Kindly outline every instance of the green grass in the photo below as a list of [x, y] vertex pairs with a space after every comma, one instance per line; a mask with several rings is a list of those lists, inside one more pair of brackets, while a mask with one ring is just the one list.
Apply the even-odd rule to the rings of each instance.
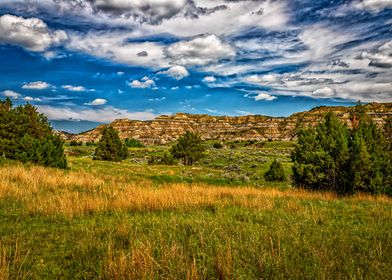
[[28, 256], [22, 266], [11, 267], [11, 276], [20, 269], [32, 279], [89, 279], [112, 278], [106, 272], [108, 250], [112, 250], [115, 256], [125, 255], [130, 259], [137, 254], [148, 254], [147, 261], [152, 263], [136, 263], [137, 269], [143, 270], [137, 275], [147, 278], [184, 279], [194, 263], [198, 276], [203, 279], [214, 279], [222, 277], [229, 279], [254, 279], [263, 278], [286, 279], [388, 279], [392, 272], [391, 260], [392, 256], [391, 204], [373, 203], [368, 202], [299, 200], [277, 198], [273, 200], [274, 207], [270, 210], [260, 211], [231, 206], [223, 208], [202, 208], [189, 211], [162, 211], [154, 212], [104, 213], [69, 219], [57, 216], [24, 215], [17, 203], [3, 201], [0, 205], [1, 226], [0, 231], [1, 243], [11, 246], [18, 243], [22, 256]]
[[[180, 183], [184, 188], [199, 184], [219, 188], [226, 186], [239, 189], [248, 185], [256, 190], [271, 189], [272, 194], [276, 188], [284, 191], [276, 195], [267, 195], [264, 204], [255, 207], [237, 203], [231, 194], [222, 192], [220, 199], [225, 202], [188, 207], [142, 210], [92, 210], [73, 216], [50, 212], [36, 212], [29, 210], [28, 199], [24, 199], [10, 193], [0, 198], [0, 279], [391, 279], [392, 273], [392, 200], [388, 198], [358, 197], [344, 198], [316, 196], [302, 192], [284, 195], [293, 190], [289, 182], [279, 183], [266, 183], [262, 176], [274, 158], [280, 159], [288, 176], [291, 168], [289, 155], [294, 143], [268, 142], [262, 148], [238, 142], [232, 150], [227, 142], [224, 149], [209, 148], [206, 156], [196, 167], [148, 165], [147, 158], [152, 155], [161, 155], [169, 146], [130, 149], [132, 157], [121, 163], [93, 161], [91, 157], [95, 147], [67, 147], [67, 153], [74, 151], [73, 156], [68, 157], [70, 169], [55, 176], [61, 176], [75, 172], [85, 172], [104, 181], [104, 185], [98, 188], [126, 188], [130, 182], [152, 182], [147, 188], [155, 188], [158, 192], [173, 183]], [[63, 191], [49, 184], [39, 192], [30, 195], [49, 197]], [[72, 191], [82, 195], [86, 191], [81, 183], [72, 187]], [[1, 159], [0, 169], [13, 164]], [[17, 172], [9, 182], [22, 181]], [[252, 194], [245, 198], [252, 202]]]

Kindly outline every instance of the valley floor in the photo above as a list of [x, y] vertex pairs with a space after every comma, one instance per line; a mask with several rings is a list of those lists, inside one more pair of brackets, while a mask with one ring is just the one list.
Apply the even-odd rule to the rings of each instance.
[[262, 175], [272, 158], [280, 157], [289, 175], [290, 165], [288, 158], [290, 147], [282, 142], [260, 148], [238, 146], [234, 149], [209, 150], [209, 154], [200, 165], [194, 167], [147, 165], [145, 155], [158, 154], [165, 148], [134, 149], [132, 158], [121, 163], [94, 162], [89, 156], [92, 150], [87, 147], [67, 148], [70, 170], [65, 171], [6, 162], [0, 166], [0, 279], [266, 279], [389, 279], [392, 275], [392, 199], [384, 196], [377, 197], [361, 195], [341, 199], [332, 194], [308, 192], [294, 189], [287, 183], [272, 184], [264, 181]]

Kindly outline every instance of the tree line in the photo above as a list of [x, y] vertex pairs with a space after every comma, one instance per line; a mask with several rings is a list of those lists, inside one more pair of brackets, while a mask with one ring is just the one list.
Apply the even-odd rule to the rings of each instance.
[[[378, 127], [365, 112], [363, 105], [359, 104], [352, 109], [350, 116], [352, 127], [340, 121], [338, 117], [331, 112], [325, 115], [324, 120], [315, 127], [303, 128], [299, 130], [297, 144], [291, 155], [293, 163], [292, 170], [292, 181], [296, 187], [319, 191], [331, 191], [341, 195], [346, 195], [362, 192], [374, 194], [385, 194], [392, 195], [392, 117], [388, 118], [383, 128]], [[58, 135], [54, 135], [51, 127], [46, 117], [38, 112], [36, 108], [29, 104], [13, 107], [11, 100], [7, 98], [4, 102], [0, 100], [0, 156], [24, 162], [31, 162], [51, 167], [66, 168], [67, 164], [62, 141]], [[185, 165], [192, 165], [201, 159], [204, 155], [206, 148], [199, 134], [187, 131], [172, 146], [161, 158], [152, 161], [162, 164], [174, 164], [178, 159]], [[128, 147], [143, 147], [142, 143], [134, 139], [121, 140], [116, 130], [110, 126], [103, 128], [101, 139], [97, 144], [93, 158], [97, 160], [120, 161], [128, 157]], [[266, 181], [283, 181], [287, 179], [281, 163], [275, 160], [264, 175]]]

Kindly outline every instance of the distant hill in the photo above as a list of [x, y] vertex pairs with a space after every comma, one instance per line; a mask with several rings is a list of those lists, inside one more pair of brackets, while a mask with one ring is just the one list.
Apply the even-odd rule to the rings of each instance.
[[[163, 115], [149, 121], [143, 121], [124, 119], [119, 119], [108, 124], [118, 130], [121, 138], [135, 138], [146, 144], [163, 144], [175, 140], [186, 131], [188, 130], [200, 133], [204, 139], [231, 140], [292, 140], [300, 127], [315, 126], [323, 117], [327, 112], [331, 111], [335, 113], [339, 118], [350, 126], [353, 124], [350, 115], [351, 107], [335, 106], [324, 106], [314, 108], [309, 111], [300, 112], [287, 117], [273, 117], [258, 115], [238, 116], [234, 117], [224, 116], [212, 116], [204, 114], [193, 114], [179, 113], [169, 116]], [[387, 117], [392, 117], [392, 103], [370, 103], [364, 105], [366, 112], [378, 125], [382, 125]], [[83, 142], [96, 141], [100, 138], [102, 128], [107, 125], [100, 125], [94, 129], [78, 134], [72, 134], [59, 132], [63, 139], [68, 140], [74, 140]]]

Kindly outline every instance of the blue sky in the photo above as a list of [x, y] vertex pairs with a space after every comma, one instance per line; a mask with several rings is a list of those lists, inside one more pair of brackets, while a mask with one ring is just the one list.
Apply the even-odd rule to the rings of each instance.
[[296, 0], [106, 0], [1, 0], [0, 8], [0, 98], [11, 97], [15, 104], [32, 103], [43, 113], [47, 115], [56, 129], [77, 132], [92, 128], [100, 123], [107, 123], [117, 118], [152, 119], [158, 115], [182, 112], [218, 115], [241, 115], [254, 114], [285, 116], [320, 105], [352, 105], [358, 100], [365, 102], [392, 102], [392, 0], [332, 0], [326, 1]]

